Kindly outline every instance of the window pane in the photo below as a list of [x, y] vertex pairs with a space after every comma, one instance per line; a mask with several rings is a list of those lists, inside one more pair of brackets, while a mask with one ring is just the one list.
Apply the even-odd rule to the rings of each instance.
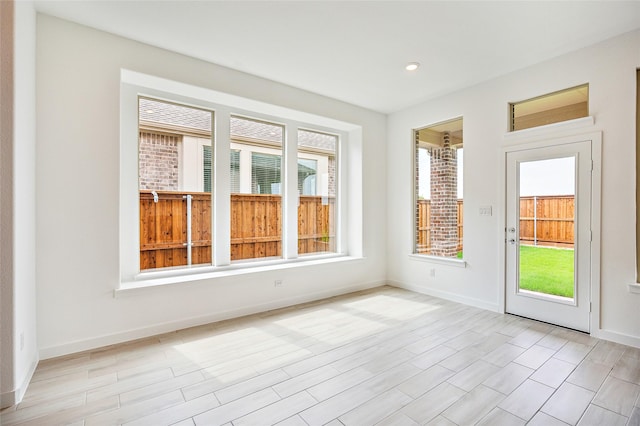
[[535, 98], [510, 104], [511, 114], [510, 130], [515, 131], [574, 119], [588, 116], [589, 84], [543, 95]]
[[282, 252], [282, 152], [284, 129], [280, 125], [239, 117], [231, 117], [231, 129], [231, 257], [231, 261], [271, 257], [280, 257]]
[[212, 112], [200, 109], [139, 97], [139, 187], [140, 209], [140, 269], [145, 270], [211, 263], [211, 207], [212, 175], [211, 134]]
[[298, 250], [299, 254], [326, 252], [336, 252], [336, 211], [337, 169], [336, 165], [338, 136], [304, 130], [298, 130], [298, 188], [300, 195], [300, 200], [298, 210]]
[[414, 253], [455, 258], [462, 258], [463, 216], [462, 182], [463, 156], [462, 119], [458, 119], [414, 131], [415, 143], [415, 177], [414, 181], [416, 222]]

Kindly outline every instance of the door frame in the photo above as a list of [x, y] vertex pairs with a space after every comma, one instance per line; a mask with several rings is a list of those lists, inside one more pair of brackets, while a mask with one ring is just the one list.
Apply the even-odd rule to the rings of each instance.
[[[585, 141], [576, 137], [576, 142], [532, 149], [512, 151], [507, 151], [507, 222], [508, 226], [506, 252], [506, 312], [559, 325], [584, 332], [590, 332], [591, 292], [591, 252], [591, 206], [592, 144], [590, 140]], [[520, 191], [523, 180], [522, 169], [537, 162], [560, 159], [572, 163], [560, 166], [564, 171], [571, 170], [572, 187], [561, 194], [573, 194], [575, 198], [575, 213], [572, 217], [571, 227], [575, 232], [572, 262], [571, 286], [576, 289], [569, 299], [558, 298], [544, 291], [534, 292], [521, 289], [522, 267], [522, 223], [519, 219], [523, 214], [521, 210]], [[533, 216], [533, 211], [524, 213], [525, 216]], [[539, 193], [539, 197], [554, 193]], [[536, 177], [530, 175], [528, 179], [535, 181]], [[517, 231], [512, 234], [511, 229]]]
[[499, 211], [498, 222], [502, 235], [499, 239], [499, 260], [500, 264], [498, 305], [502, 314], [506, 313], [507, 260], [506, 256], [507, 224], [507, 187], [507, 153], [517, 151], [548, 147], [575, 142], [591, 141], [591, 145], [593, 168], [591, 178], [591, 225], [592, 239], [590, 249], [591, 266], [590, 275], [591, 310], [590, 315], [590, 335], [598, 337], [600, 326], [600, 301], [601, 237], [601, 167], [602, 145], [602, 131], [582, 132], [578, 129], [558, 129], [554, 126], [549, 126], [548, 132], [539, 128], [532, 132], [524, 131], [508, 133], [505, 137], [499, 154], [500, 174], [499, 190], [501, 207]]

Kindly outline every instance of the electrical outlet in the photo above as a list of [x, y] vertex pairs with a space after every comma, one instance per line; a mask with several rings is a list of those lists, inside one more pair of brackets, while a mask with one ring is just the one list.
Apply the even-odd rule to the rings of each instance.
[[281, 287], [283, 285], [283, 281], [281, 280], [275, 280], [274, 283], [274, 287]]
[[430, 271], [430, 277], [435, 278], [436, 274], [436, 270], [435, 268], [431, 268]]

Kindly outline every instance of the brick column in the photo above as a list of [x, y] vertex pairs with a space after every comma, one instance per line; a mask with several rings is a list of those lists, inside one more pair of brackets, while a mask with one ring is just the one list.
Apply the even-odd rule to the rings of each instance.
[[453, 257], [457, 256], [457, 246], [458, 242], [457, 229], [457, 165], [455, 148], [451, 148], [449, 132], [443, 132], [443, 148], [431, 148], [431, 174], [430, 178], [431, 184], [431, 254], [436, 256]]

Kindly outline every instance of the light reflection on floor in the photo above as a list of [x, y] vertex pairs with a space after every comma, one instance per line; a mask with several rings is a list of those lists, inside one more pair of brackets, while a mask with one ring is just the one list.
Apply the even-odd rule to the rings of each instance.
[[188, 338], [173, 345], [170, 356], [182, 357], [184, 361], [181, 366], [174, 367], [174, 373], [183, 373], [200, 370], [210, 379], [220, 383], [238, 382], [266, 371], [281, 367], [342, 345], [389, 330], [389, 320], [406, 321], [439, 309], [439, 305], [413, 301], [399, 295], [369, 294], [365, 292], [355, 294], [349, 298], [321, 304], [313, 303], [298, 306], [299, 314], [292, 314], [291, 307], [212, 325], [204, 328], [202, 339], [190, 330]]

